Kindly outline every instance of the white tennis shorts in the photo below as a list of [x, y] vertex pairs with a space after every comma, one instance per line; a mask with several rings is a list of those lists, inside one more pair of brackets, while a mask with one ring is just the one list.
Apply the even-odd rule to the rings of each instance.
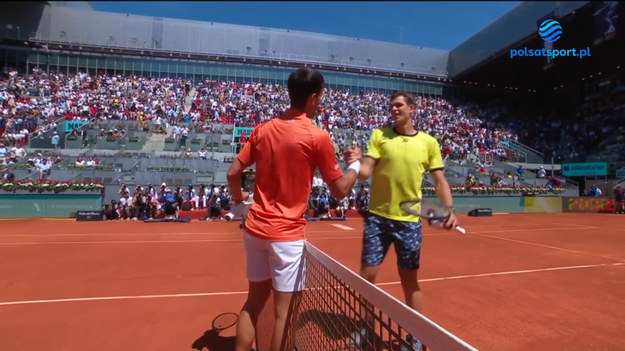
[[271, 279], [273, 287], [276, 291], [283, 292], [292, 292], [304, 290], [305, 264], [304, 250], [305, 240], [292, 241], [288, 242], [273, 242], [266, 240], [260, 239], [251, 235], [244, 230], [244, 242], [246, 250], [247, 260], [247, 277], [250, 282], [259, 282]]

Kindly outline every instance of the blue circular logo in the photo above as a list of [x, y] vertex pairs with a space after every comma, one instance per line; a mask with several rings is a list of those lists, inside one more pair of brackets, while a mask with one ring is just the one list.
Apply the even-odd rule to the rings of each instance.
[[539, 27], [539, 34], [543, 40], [549, 42], [554, 42], [561, 38], [562, 32], [562, 27], [558, 21], [549, 19], [541, 23]]

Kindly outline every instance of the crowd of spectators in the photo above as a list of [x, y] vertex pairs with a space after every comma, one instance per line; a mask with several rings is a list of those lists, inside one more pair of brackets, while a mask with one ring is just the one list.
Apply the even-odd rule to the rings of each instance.
[[[148, 121], [157, 126], [184, 118], [183, 108], [186, 96], [191, 89], [192, 83], [179, 78], [151, 78], [134, 75], [126, 76], [118, 75], [108, 76], [102, 73], [94, 76], [84, 73], [68, 76], [61, 73], [47, 73], [35, 68], [30, 75], [18, 75], [16, 71], [9, 71], [0, 81], [0, 138], [8, 145], [26, 144], [29, 137], [37, 137], [54, 128], [62, 121], [136, 120], [147, 127]], [[122, 136], [125, 131], [109, 130], [102, 130], [102, 135], [113, 136]]]
[[594, 81], [586, 83], [579, 95], [568, 93], [570, 97], [564, 97], [556, 104], [547, 103], [539, 104], [515, 97], [505, 99], [495, 99], [482, 106], [481, 113], [494, 125], [507, 126], [518, 133], [518, 141], [544, 154], [544, 163], [550, 163], [552, 159], [557, 163], [566, 162], [584, 162], [587, 156], [601, 151], [599, 147], [602, 142], [607, 141], [616, 133], [615, 142], [620, 141], [620, 146], [609, 152], [612, 156], [625, 158], [625, 139], [623, 135], [624, 129], [621, 122], [625, 117], [625, 87], [623, 74], [612, 77], [600, 77]]
[[[100, 74], [94, 76], [84, 73], [68, 76], [58, 73], [46, 73], [36, 69], [31, 74], [23, 76], [12, 71], [0, 80], [0, 141], [0, 164], [9, 165], [26, 156], [23, 148], [29, 137], [38, 137], [64, 120], [81, 121], [136, 120], [145, 125], [150, 123], [153, 132], [170, 133], [184, 151], [183, 157], [207, 159], [207, 150], [203, 147], [196, 154], [186, 147], [187, 141], [195, 132], [220, 132], [213, 129], [216, 124], [252, 127], [283, 113], [289, 106], [288, 93], [285, 86], [278, 84], [205, 80], [195, 84], [195, 94], [191, 97], [192, 82], [177, 78], [155, 78]], [[489, 168], [493, 159], [509, 159], [514, 155], [500, 143], [507, 140], [520, 141], [538, 149], [559, 155], [567, 154], [572, 161], [614, 130], [625, 111], [623, 102], [604, 91], [593, 91], [570, 120], [555, 120], [552, 115], [539, 114], [534, 118], [527, 118], [533, 111], [497, 101], [479, 106], [473, 103], [455, 104], [440, 97], [416, 96], [416, 121], [420, 128], [440, 140], [443, 157], [462, 161], [471, 160], [477, 161], [476, 174], [491, 175]], [[389, 126], [389, 93], [377, 91], [355, 91], [327, 88], [315, 123], [329, 133], [338, 155], [352, 143], [365, 148], [371, 131], [379, 127]], [[42, 163], [32, 158], [33, 170], [38, 170], [43, 178], [58, 160], [49, 159]], [[125, 136], [126, 130], [101, 129], [101, 137]], [[492, 179], [491, 184], [500, 184], [503, 177], [523, 179], [523, 174], [509, 175], [500, 174], [498, 179]], [[75, 165], [88, 167], [97, 165], [97, 160], [82, 160]], [[248, 140], [245, 132], [237, 139], [242, 146]], [[190, 109], [185, 112], [185, 99], [188, 95], [191, 99]], [[58, 145], [58, 135], [50, 134], [53, 144]], [[76, 130], [72, 134], [83, 137], [84, 132]], [[620, 81], [615, 81], [611, 89], [621, 86]]]
[[[440, 97], [425, 97], [418, 94], [416, 117], [421, 129], [438, 138], [441, 143], [443, 155], [459, 160], [466, 159], [472, 154], [477, 159], [509, 158], [510, 152], [499, 145], [501, 141], [517, 137], [512, 131], [504, 128], [493, 128], [488, 125], [486, 116], [481, 115], [479, 107], [472, 105], [455, 106], [450, 102]], [[232, 124], [242, 127], [252, 127], [284, 112], [289, 106], [288, 92], [285, 87], [278, 84], [242, 83], [205, 80], [197, 86], [190, 113], [190, 122], [197, 124], [195, 130], [211, 132], [213, 123]], [[390, 104], [390, 93], [371, 91], [353, 92], [349, 90], [326, 88], [316, 121], [316, 125], [329, 132], [338, 154], [351, 143], [365, 148], [371, 131], [379, 127], [390, 126], [392, 122], [389, 118]]]
[[[137, 120], [148, 129], [148, 121], [155, 132], [166, 133], [169, 126], [173, 127], [172, 135], [182, 147], [186, 147], [186, 138], [192, 131], [213, 132], [215, 123], [252, 127], [285, 111], [289, 105], [288, 93], [285, 86], [278, 84], [206, 80], [197, 83], [190, 110], [184, 111], [185, 98], [192, 88], [193, 82], [178, 78], [151, 78], [134, 75], [94, 76], [84, 73], [69, 76], [59, 73], [47, 73], [35, 68], [30, 75], [19, 75], [13, 69], [0, 80], [0, 136], [6, 145], [25, 145], [30, 137], [37, 137], [54, 128], [63, 120]], [[439, 138], [444, 156], [459, 160], [470, 158], [486, 160], [511, 158], [511, 152], [499, 143], [505, 140], [517, 140], [550, 156], [572, 160], [578, 160], [618, 127], [618, 122], [625, 114], [625, 104], [612, 93], [623, 88], [620, 79], [615, 79], [608, 87], [597, 87], [586, 92], [586, 100], [566, 119], [558, 118], [554, 112], [540, 112], [510, 103], [497, 100], [481, 106], [469, 103], [454, 104], [440, 97], [417, 96], [417, 119], [420, 129]], [[330, 133], [338, 152], [352, 143], [365, 147], [370, 131], [376, 128], [389, 125], [389, 93], [373, 91], [355, 91], [327, 88], [315, 122]], [[125, 130], [101, 130], [102, 136], [124, 136]]]
[[[61, 120], [136, 120], [144, 124], [151, 122], [155, 132], [166, 133], [168, 125], [173, 127], [172, 135], [184, 149], [189, 133], [193, 131], [214, 132], [213, 124], [217, 123], [251, 127], [282, 113], [290, 104], [285, 86], [274, 84], [207, 80], [197, 83], [190, 111], [184, 111], [184, 99], [191, 89], [191, 82], [176, 78], [150, 78], [137, 76], [103, 75], [91, 76], [83, 72], [69, 77], [60, 73], [48, 73], [35, 69], [31, 75], [21, 76], [12, 70], [6, 79], [0, 80], [0, 104], [2, 108], [0, 119], [0, 133], [7, 144], [26, 144], [28, 136], [36, 137], [57, 126]], [[492, 126], [483, 110], [473, 105], [456, 106], [442, 98], [417, 96], [417, 117], [421, 129], [437, 137], [441, 143], [443, 155], [455, 159], [465, 159], [470, 156], [489, 155], [481, 159], [505, 158], [511, 155], [501, 146], [499, 141], [518, 138], [511, 130]], [[330, 133], [339, 154], [350, 142], [365, 147], [371, 130], [389, 125], [389, 93], [370, 91], [356, 91], [326, 88], [325, 97], [315, 122]], [[101, 136], [125, 136], [125, 130], [101, 130]]]
[[119, 200], [113, 200], [105, 206], [104, 211], [108, 220], [137, 220], [171, 218], [176, 218], [181, 210], [190, 210], [207, 211], [206, 219], [222, 219], [222, 211], [228, 210], [231, 199], [228, 188], [224, 185], [218, 186], [211, 184], [207, 186], [201, 183], [197, 188], [191, 183], [186, 188], [176, 185], [174, 189], [168, 187], [166, 183], [162, 183], [158, 188], [150, 184], [146, 186], [136, 186], [132, 194], [126, 184], [122, 184], [118, 192], [120, 196]]

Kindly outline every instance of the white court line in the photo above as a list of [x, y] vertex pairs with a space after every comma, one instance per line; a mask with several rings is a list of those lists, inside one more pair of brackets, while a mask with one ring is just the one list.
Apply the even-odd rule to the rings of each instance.
[[[142, 299], [167, 298], [192, 297], [218, 296], [229, 295], [243, 295], [248, 293], [248, 291], [233, 291], [229, 292], [193, 293], [171, 294], [149, 295], [119, 296], [98, 297], [76, 298], [36, 300], [10, 301], [4, 302], [0, 302], [0, 306], [6, 306], [51, 303], [74, 302], [103, 301], [119, 300]], [[447, 280], [451, 280], [510, 275], [551, 271], [555, 271], [576, 269], [621, 266], [625, 265], [625, 262], [621, 263], [601, 264], [558, 267], [538, 269], [512, 271], [477, 274], [424, 279], [419, 280], [419, 282], [431, 282]], [[377, 286], [397, 285], [401, 282], [387, 282], [385, 283], [376, 283]]]
[[[174, 232], [152, 233], [48, 233], [16, 234], [0, 234], [0, 238], [23, 237], [45, 237], [66, 236], [70, 237], [74, 236], [78, 237], [83, 236], [122, 236], [126, 237], [139, 236], [146, 236], [169, 235], [175, 236], [194, 235], [238, 235], [242, 233], [239, 231], [232, 232]], [[493, 226], [470, 226], [472, 232], [476, 230], [483, 233], [515, 232], [518, 231], [531, 231], [568, 230], [591, 229], [597, 229], [601, 227], [597, 227], [553, 228], [548, 228], [532, 229], [528, 228], [520, 229], [504, 229], [492, 231], [482, 231], [478, 228], [489, 228]], [[316, 230], [312, 231], [307, 231], [306, 234], [323, 233], [335, 233], [335, 230]], [[342, 229], [349, 228], [345, 230], [354, 230], [354, 228], [340, 224], [331, 224]], [[502, 226], [494, 226], [498, 228]]]
[[[151, 243], [155, 244], [166, 243], [191, 243], [214, 242], [243, 242], [242, 238], [237, 239], [220, 239], [174, 240], [121, 240], [99, 241], [52, 241], [14, 242], [4, 242], [0, 243], [0, 246], [9, 246], [32, 245], [51, 245], [74, 244], [144, 244]], [[330, 237], [320, 237], [308, 238], [308, 240], [331, 240], [354, 239], [361, 239], [361, 236], [334, 236]]]
[[[556, 271], [577, 269], [602, 267], [621, 266], [625, 265], [625, 261], [620, 263], [616, 263], [600, 264], [589, 265], [569, 266], [548, 268], [525, 270], [511, 271], [503, 272], [487, 273], [470, 275], [466, 275], [446, 277], [423, 279], [419, 279], [419, 283], [424, 282], [430, 282], [461, 279], [474, 278], [484, 277], [499, 276], [541, 272]], [[390, 285], [397, 285], [402, 283], [398, 281], [394, 282], [379, 283], [375, 285], [381, 286]]]
[[[242, 239], [216, 239], [162, 240], [157, 239], [153, 240], [113, 240], [91, 241], [42, 241], [20, 242], [0, 242], [0, 246], [5, 245], [14, 246], [25, 245], [93, 244], [133, 244], [156, 243], [189, 243], [212, 242], [235, 242], [242, 241]], [[202, 233], [195, 233], [191, 232], [183, 233], [173, 233], [159, 233], [115, 234], [93, 234], [89, 233], [79, 234], [18, 234], [0, 235], [0, 239], [4, 237], [30, 237], [34, 236], [44, 238], [44, 237], [65, 236], [84, 236], [88, 237], [97, 236], [117, 236], [130, 237], [134, 236], [169, 235], [173, 236], [192, 235], [240, 235], [240, 232]], [[567, 230], [577, 230], [596, 229], [601, 227], [553, 228], [527, 229], [507, 229], [491, 231], [479, 231], [475, 232], [474, 228], [470, 227], [470, 234], [473, 235], [512, 241], [516, 240], [480, 234], [481, 233], [502, 233], [513, 232], [536, 231]], [[439, 237], [457, 234], [442, 230], [437, 230], [426, 233], [428, 237]], [[360, 237], [328, 237], [324, 238], [308, 237], [312, 240], [319, 239], [343, 239], [362, 238]], [[336, 233], [336, 230], [307, 231], [307, 234], [320, 233]], [[551, 248], [557, 248], [549, 246], [521, 241], [517, 241], [520, 243], [529, 244]], [[582, 253], [572, 250], [566, 250], [571, 252]]]
[[344, 225], [340, 224], [333, 224], [331, 225], [340, 229], [347, 230], [354, 230], [354, 228]]
[[55, 303], [62, 302], [71, 302], [94, 301], [124, 300], [135, 299], [171, 298], [182, 297], [191, 297], [214, 296], [247, 294], [247, 291], [237, 291], [233, 292], [225, 292], [203, 293], [170, 294], [156, 295], [119, 296], [98, 297], [82, 298], [52, 299], [46, 300], [32, 300], [22, 301], [0, 302], [0, 306], [5, 306], [29, 304]]
[[[625, 262], [625, 259], [616, 258], [608, 256], [598, 255], [581, 251], [574, 250], [548, 245], [536, 243], [520, 240], [507, 238], [488, 235], [481, 234], [477, 233], [472, 233], [472, 235], [490, 238], [500, 240], [507, 241], [529, 245], [534, 246], [552, 249], [568, 252], [572, 253], [581, 254], [593, 257], [597, 257], [624, 262]], [[585, 228], [576, 228], [579, 229], [587, 229]], [[597, 228], [595, 227], [588, 227], [591, 228]]]
[[[7, 237], [42, 237], [65, 236], [122, 236], [126, 237], [139, 236], [145, 236], [168, 235], [176, 236], [193, 235], [242, 235], [241, 229], [233, 232], [176, 232], [154, 233], [54, 233], [16, 234], [1, 234], [0, 238]], [[317, 230], [313, 231], [307, 231], [307, 234], [316, 233], [335, 233], [335, 230]]]
[[[553, 228], [540, 228], [536, 229], [532, 228], [516, 229], [504, 229], [492, 231], [478, 231], [476, 232], [472, 230], [467, 232], [469, 234], [488, 233], [501, 233], [512, 232], [535, 231], [552, 231], [573, 230], [577, 230], [598, 229], [602, 227], [593, 227], [589, 226], [587, 227], [573, 227], [565, 228], [561, 227]], [[472, 227], [467, 227], [468, 230], [473, 229]]]
[[556, 222], [551, 222], [551, 224], [559, 224], [565, 226], [575, 225], [579, 227], [583, 227], [586, 228], [587, 226], [583, 224], [568, 223]]

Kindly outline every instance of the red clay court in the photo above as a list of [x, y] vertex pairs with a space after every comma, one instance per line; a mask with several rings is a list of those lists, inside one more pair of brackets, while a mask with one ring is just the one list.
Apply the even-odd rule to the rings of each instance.
[[[238, 312], [246, 296], [244, 249], [238, 222], [145, 223], [124, 221], [106, 222], [75, 222], [68, 220], [7, 220], [0, 223], [0, 350], [29, 351], [191, 350], [195, 347], [211, 350], [230, 351], [234, 327], [217, 335], [209, 332], [212, 320], [223, 312]], [[514, 214], [480, 218], [461, 216], [462, 225], [470, 232], [466, 236], [425, 227], [420, 276], [425, 296], [425, 315], [480, 350], [615, 350], [625, 348], [625, 229], [623, 217], [618, 215], [561, 213], [557, 214]], [[307, 227], [309, 241], [351, 269], [358, 269], [363, 220], [355, 218], [340, 222], [310, 222]], [[403, 300], [397, 277], [394, 252], [392, 248], [380, 272], [379, 284], [382, 289]]]

